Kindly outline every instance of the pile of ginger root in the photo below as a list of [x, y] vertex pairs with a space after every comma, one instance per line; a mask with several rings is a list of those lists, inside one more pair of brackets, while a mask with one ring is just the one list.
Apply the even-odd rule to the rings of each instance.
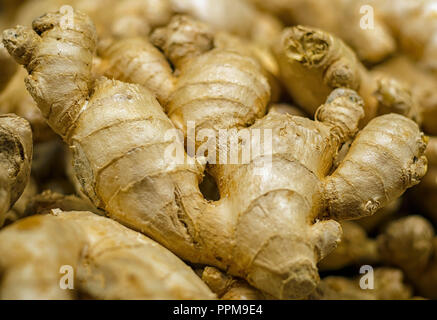
[[18, 1], [0, 0], [0, 299], [192, 299], [255, 300], [273, 299], [326, 300], [382, 300], [437, 299], [437, 90], [437, 0], [203, 0], [24, 0]]

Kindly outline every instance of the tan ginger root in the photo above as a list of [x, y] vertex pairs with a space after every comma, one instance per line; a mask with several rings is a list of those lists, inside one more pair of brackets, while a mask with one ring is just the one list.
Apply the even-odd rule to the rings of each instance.
[[19, 198], [15, 203], [11, 209], [5, 214], [4, 219], [4, 223], [3, 227], [12, 223], [28, 215], [26, 213], [26, 208], [30, 202], [33, 197], [38, 193], [38, 188], [35, 180], [31, 177], [23, 192]]
[[[213, 299], [214, 295], [189, 267], [170, 252], [150, 239], [107, 218], [97, 216], [89, 212], [64, 212], [54, 209], [54, 214], [33, 216], [19, 221], [0, 232], [0, 299], [68, 299], [82, 297], [97, 299]], [[72, 266], [74, 274], [74, 290], [62, 290], [59, 283], [64, 283], [61, 278], [65, 273], [65, 266]]]
[[[89, 15], [95, 23], [100, 40], [104, 41], [113, 37], [120, 37], [147, 36], [153, 27], [154, 28], [166, 24], [171, 17], [172, 11], [170, 0], [96, 0], [92, 1], [84, 0], [32, 0], [25, 3], [20, 9], [17, 14], [14, 25], [18, 24], [23, 25], [30, 25], [35, 16], [39, 16], [45, 13], [58, 10], [61, 6], [68, 5]], [[63, 9], [65, 13], [69, 13], [70, 9], [66, 7]]]
[[99, 215], [104, 215], [104, 213], [96, 208], [90, 203], [86, 200], [80, 198], [74, 195], [66, 195], [46, 190], [40, 194], [32, 196], [29, 200], [26, 206], [25, 211], [25, 215], [28, 216], [35, 214], [46, 214], [50, 213], [54, 209], [59, 209], [63, 211], [87, 211], [92, 212]]
[[426, 151], [426, 155], [429, 160], [429, 167], [427, 173], [420, 184], [412, 190], [411, 198], [416, 206], [421, 209], [431, 218], [433, 222], [437, 223], [437, 137], [434, 136], [429, 138], [428, 146]]
[[162, 50], [168, 59], [174, 66], [178, 75], [173, 91], [164, 107], [169, 117], [178, 129], [182, 130], [186, 135], [188, 121], [194, 121], [197, 130], [208, 128], [213, 130], [246, 127], [265, 114], [266, 106], [270, 98], [270, 87], [259, 62], [252, 57], [243, 53], [239, 50], [234, 50], [227, 45], [215, 47], [214, 36], [207, 25], [184, 16], [175, 16], [167, 26], [163, 28], [156, 29], [151, 36], [151, 41]]
[[412, 282], [416, 288], [419, 294], [427, 298], [436, 299], [437, 295], [437, 237], [434, 232], [432, 225], [425, 219], [419, 216], [409, 216], [395, 221], [388, 225], [386, 231], [378, 237], [379, 249], [382, 259], [386, 262], [401, 268]]
[[187, 14], [212, 26], [215, 31], [225, 31], [247, 39], [250, 39], [260, 44], [266, 45], [270, 45], [278, 35], [282, 28], [282, 24], [274, 17], [266, 13], [259, 10], [248, 1], [244, 0], [204, 0], [200, 1], [194, 0], [171, 0], [174, 12], [181, 14]]
[[403, 51], [413, 58], [421, 63], [425, 67], [435, 72], [437, 71], [437, 63], [435, 58], [437, 54], [437, 40], [436, 36], [437, 30], [437, 12], [436, 8], [437, 4], [437, 0], [373, 0], [371, 3], [378, 15], [382, 17], [395, 35]]
[[378, 250], [376, 241], [368, 237], [364, 229], [354, 222], [348, 221], [342, 221], [341, 225], [343, 232], [342, 238], [337, 248], [321, 261], [318, 266], [320, 270], [337, 270], [352, 265], [360, 265], [369, 264], [371, 265], [378, 262], [379, 260]]
[[261, 44], [268, 45], [280, 32], [283, 25], [274, 17], [257, 9], [245, 0], [204, 0], [200, 1], [192, 0], [98, 0], [91, 1], [85, 0], [39, 0], [37, 1], [30, 1], [22, 7], [18, 14], [15, 24], [27, 25], [37, 16], [56, 10], [62, 5], [70, 5], [75, 9], [88, 14], [93, 20], [96, 26], [99, 38], [105, 40], [112, 37], [121, 38], [140, 36], [147, 36], [152, 29], [166, 24], [174, 13], [185, 13], [210, 24], [218, 31], [226, 31], [255, 41]]
[[[377, 115], [384, 113], [379, 110], [381, 104], [387, 109], [385, 113], [395, 112], [414, 118], [416, 110], [411, 110], [411, 104], [403, 103], [404, 108], [399, 107], [399, 93], [406, 99], [410, 97], [410, 93], [393, 79], [387, 79], [383, 77], [375, 77], [361, 64], [353, 51], [340, 39], [324, 31], [310, 27], [298, 26], [290, 28], [286, 28], [282, 33], [275, 50], [283, 83], [296, 103], [308, 113], [312, 115], [333, 89], [341, 87], [356, 90], [365, 101], [365, 115], [364, 124]], [[381, 102], [377, 98], [380, 92], [386, 92]]]
[[[231, 275], [243, 278], [258, 289], [279, 298], [295, 298], [307, 296], [316, 286], [318, 281], [316, 263], [334, 248], [340, 237], [340, 225], [332, 220], [314, 221], [319, 216], [354, 218], [371, 214], [420, 180], [426, 170], [426, 159], [422, 156], [425, 146], [422, 135], [414, 122], [402, 116], [393, 114], [375, 118], [359, 133], [344, 161], [331, 176], [326, 177], [332, 165], [332, 160], [340, 145], [354, 136], [363, 113], [362, 102], [355, 92], [340, 89], [334, 92], [317, 113], [317, 121], [273, 113], [255, 123], [252, 129], [272, 129], [273, 145], [271, 166], [263, 167], [260, 175], [256, 163], [264, 157], [259, 156], [245, 164], [212, 166], [211, 172], [219, 188], [221, 199], [212, 203], [205, 200], [198, 188], [204, 169], [190, 163], [178, 163], [166, 153], [169, 145], [183, 149], [183, 144], [164, 133], [175, 128], [150, 92], [141, 86], [102, 79], [93, 84], [91, 77], [92, 56], [95, 46], [95, 31], [89, 18], [76, 11], [73, 29], [61, 28], [59, 22], [62, 17], [60, 13], [48, 14], [34, 21], [33, 29], [20, 27], [4, 32], [4, 43], [10, 53], [29, 70], [27, 85], [51, 126], [72, 147], [75, 170], [86, 194], [111, 217], [150, 236], [187, 261], [218, 267]], [[195, 120], [203, 127], [216, 128], [243, 125], [265, 109], [265, 85], [258, 77], [256, 63], [233, 52], [210, 51], [200, 55], [183, 41], [174, 47], [169, 44], [180, 39], [177, 27], [175, 32], [159, 31], [162, 47], [181, 74], [179, 84], [167, 108], [173, 120], [182, 128], [186, 120]], [[252, 71], [238, 73], [234, 63], [247, 67]], [[184, 69], [183, 62], [188, 52], [191, 59], [190, 68]], [[201, 48], [209, 48], [208, 41], [201, 37]], [[53, 50], [61, 40], [64, 50]], [[54, 69], [64, 70], [61, 77], [53, 73]], [[234, 116], [237, 110], [244, 115], [240, 118]], [[17, 56], [18, 52], [25, 52], [24, 57]], [[211, 87], [204, 81], [213, 81]]]
[[26, 70], [21, 68], [13, 77], [0, 95], [0, 113], [14, 113], [27, 120], [31, 125], [33, 136], [33, 140], [36, 142], [46, 141], [54, 138], [55, 136], [53, 132], [47, 124], [44, 118], [33, 99], [27, 90], [24, 81], [26, 74]]
[[379, 62], [394, 52], [396, 47], [396, 43], [391, 34], [389, 29], [381, 18], [376, 13], [373, 18], [374, 25], [373, 28], [362, 28], [362, 22], [370, 22], [365, 20], [365, 14], [368, 8], [364, 7], [365, 11], [361, 11], [362, 6], [369, 5], [369, 0], [271, 0], [267, 1], [259, 0], [251, 0], [261, 8], [280, 17], [288, 24], [294, 25], [298, 24], [311, 26], [325, 30], [341, 38], [352, 47], [362, 61], [373, 63]]
[[[376, 213], [372, 216], [367, 217], [354, 221], [359, 225], [367, 232], [373, 232], [381, 230], [388, 222], [395, 219], [401, 207], [402, 203], [402, 198], [399, 198], [387, 204], [384, 208], [382, 208]], [[421, 181], [422, 184], [425, 178], [426, 180], [426, 174], [425, 176]], [[428, 165], [428, 169], [427, 176], [430, 169]]]
[[228, 275], [213, 267], [205, 267], [201, 272], [201, 278], [216, 295], [222, 300], [264, 300], [267, 298], [265, 294], [250, 286], [246, 281], [239, 279], [233, 277]]
[[377, 74], [384, 74], [394, 78], [411, 88], [412, 93], [419, 106], [420, 117], [422, 121], [421, 125], [426, 134], [437, 135], [437, 93], [435, 89], [437, 85], [437, 81], [433, 75], [422, 70], [407, 57], [402, 55], [393, 58], [384, 63], [379, 65], [372, 70], [373, 73]]
[[[8, 83], [18, 68], [18, 66], [15, 62], [10, 56], [2, 43], [0, 43], [0, 93]], [[1, 36], [0, 39], [1, 41]]]
[[276, 104], [271, 104], [269, 107], [269, 112], [276, 112], [285, 114], [289, 114], [295, 116], [307, 117], [307, 115], [300, 109], [292, 105], [284, 103], [274, 103]]
[[[167, 52], [168, 58], [177, 69], [174, 74], [170, 63], [162, 53], [145, 38], [132, 38], [115, 41], [109, 46], [100, 51], [102, 62], [99, 68], [105, 76], [126, 82], [140, 84], [152, 91], [163, 106], [171, 104], [173, 99], [178, 99], [178, 91], [193, 74], [191, 69], [198, 68], [193, 72], [201, 72], [198, 79], [208, 79], [208, 71], [202, 64], [208, 65], [213, 69], [217, 69], [216, 63], [223, 60], [223, 55], [232, 65], [221, 67], [223, 76], [215, 81], [224, 80], [229, 84], [229, 76], [236, 77], [238, 72], [251, 73], [260, 80], [253, 79], [250, 84], [244, 82], [240, 79], [236, 85], [253, 86], [257, 89], [259, 103], [264, 105], [268, 98], [268, 87], [265, 83], [265, 77], [260, 71], [253, 58], [262, 66], [269, 80], [270, 86], [277, 92], [272, 92], [276, 97], [279, 93], [278, 74], [278, 67], [272, 54], [253, 43], [224, 33], [213, 34], [208, 26], [184, 16], [175, 16], [167, 28], [174, 31], [174, 40], [168, 40], [179, 42], [180, 49], [171, 47], [172, 53]], [[152, 36], [152, 41], [166, 52], [165, 29], [157, 29]], [[172, 117], [172, 110], [167, 110]], [[212, 84], [212, 79], [206, 81]], [[215, 87], [220, 88], [218, 82]], [[257, 117], [263, 115], [258, 112]], [[177, 60], [183, 57], [183, 61]], [[182, 48], [183, 44], [187, 48]]]
[[412, 290], [409, 285], [404, 283], [404, 274], [399, 270], [385, 267], [375, 269], [374, 274], [374, 289], [370, 290], [362, 290], [359, 284], [360, 278], [352, 279], [336, 276], [330, 276], [322, 279], [318, 287], [308, 298], [312, 300], [404, 300], [412, 298]]
[[6, 217], [5, 215], [18, 199], [21, 195], [27, 184], [29, 179], [32, 156], [32, 133], [29, 125], [27, 121], [15, 115], [8, 114], [6, 115], [0, 115], [0, 227], [4, 224]]

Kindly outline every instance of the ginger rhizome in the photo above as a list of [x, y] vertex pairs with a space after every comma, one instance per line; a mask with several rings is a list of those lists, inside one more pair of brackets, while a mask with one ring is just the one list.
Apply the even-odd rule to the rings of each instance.
[[[298, 24], [311, 26], [325, 30], [341, 38], [352, 47], [362, 61], [373, 63], [379, 62], [394, 52], [396, 48], [396, 43], [384, 21], [378, 14], [368, 16], [374, 12], [369, 12], [369, 1], [357, 0], [273, 0], [269, 1], [257, 0], [251, 0], [261, 8], [279, 17], [289, 25], [294, 25]], [[370, 18], [374, 25], [369, 27]]]
[[[327, 32], [310, 27], [298, 26], [284, 29], [275, 48], [275, 52], [279, 65], [282, 82], [295, 102], [309, 114], [314, 114], [318, 107], [334, 88], [349, 88], [357, 91], [365, 102], [365, 117], [363, 124], [379, 114], [390, 113], [398, 113], [416, 120], [418, 111], [409, 104], [410, 92], [394, 79], [389, 77], [375, 76], [364, 67], [358, 59], [354, 51], [345, 44], [342, 40]], [[402, 109], [400, 102], [404, 102]], [[400, 99], [409, 100], [405, 102]]]
[[[431, 135], [437, 136], [437, 93], [435, 89], [437, 85], [437, 80], [433, 75], [422, 69], [410, 59], [403, 55], [399, 55], [372, 69], [372, 73], [376, 75], [386, 75], [397, 80], [405, 86], [408, 86], [414, 101], [412, 103], [417, 103], [421, 125], [425, 133]], [[399, 94], [398, 99], [400, 100]]]
[[[169, 96], [182, 85], [187, 77], [191, 77], [191, 68], [202, 63], [209, 65], [213, 68], [217, 68], [213, 63], [224, 59], [216, 53], [227, 56], [227, 61], [232, 61], [233, 67], [222, 67], [223, 72], [228, 72], [227, 76], [237, 77], [237, 72], [231, 68], [241, 69], [256, 75], [260, 84], [253, 80], [253, 85], [258, 89], [261, 103], [265, 104], [265, 98], [268, 98], [268, 89], [265, 78], [267, 76], [269, 83], [272, 88], [274, 97], [279, 96], [278, 69], [276, 61], [272, 53], [263, 47], [256, 44], [223, 32], [213, 33], [210, 27], [186, 16], [175, 16], [166, 29], [157, 29], [151, 36], [152, 43], [144, 37], [133, 37], [114, 41], [106, 47], [100, 48], [99, 53], [102, 58], [99, 68], [100, 72], [108, 77], [127, 82], [140, 84], [152, 91], [163, 106], [171, 104], [170, 100], [177, 97]], [[174, 40], [169, 39], [170, 44], [166, 44], [166, 32], [170, 33], [174, 31]], [[235, 57], [235, 53], [245, 57], [243, 61], [238, 62]], [[206, 77], [207, 70], [200, 69], [202, 77]], [[257, 64], [260, 64], [266, 75], [262, 75]], [[178, 49], [178, 45], [186, 45], [186, 48]], [[199, 55], [204, 56], [204, 61], [196, 57]], [[178, 56], [182, 57], [184, 61], [178, 61]], [[167, 52], [165, 57], [160, 50]], [[174, 73], [171, 65], [176, 68]], [[239, 79], [239, 84], [243, 81]], [[181, 43], [172, 43], [176, 41]], [[164, 48], [166, 45], [169, 49]], [[255, 64], [252, 60], [256, 60]]]
[[200, 1], [194, 0], [171, 0], [174, 12], [176, 13], [189, 15], [199, 20], [207, 23], [216, 31], [225, 31], [254, 41], [261, 44], [266, 45], [272, 44], [274, 40], [281, 31], [282, 25], [275, 17], [265, 12], [260, 11], [247, 0], [204, 0]]
[[345, 267], [353, 265], [357, 266], [360, 265], [368, 264], [372, 265], [379, 262], [379, 255], [376, 240], [369, 238], [365, 230], [357, 223], [350, 221], [343, 221], [341, 224], [343, 234], [340, 242], [336, 249], [319, 263], [319, 270], [338, 270]]
[[29, 180], [33, 146], [32, 143], [32, 134], [31, 129], [27, 121], [13, 114], [8, 114], [4, 115], [0, 115], [0, 228], [6, 220], [6, 214], [22, 194]]
[[412, 289], [409, 285], [405, 283], [405, 277], [401, 270], [385, 267], [381, 267], [374, 270], [373, 290], [363, 290], [360, 286], [360, 278], [351, 279], [339, 276], [330, 276], [323, 278], [317, 288], [308, 298], [314, 300], [404, 300], [412, 298]]
[[437, 72], [437, 65], [436, 61], [437, 49], [436, 35], [437, 29], [436, 0], [418, 0], [414, 1], [408, 0], [373, 0], [371, 3], [374, 7], [377, 13], [385, 22], [397, 39], [402, 50], [425, 67], [434, 72]]
[[437, 299], [437, 237], [434, 232], [433, 225], [421, 216], [408, 216], [395, 221], [389, 224], [384, 232], [378, 237], [379, 249], [382, 258], [385, 262], [401, 268], [416, 288], [419, 294], [432, 299]]
[[33, 139], [36, 143], [53, 139], [55, 135], [46, 122], [35, 102], [27, 90], [24, 82], [27, 72], [23, 68], [22, 70], [17, 71], [5, 88], [0, 94], [0, 113], [14, 113], [27, 120], [31, 126], [33, 135]]
[[[355, 138], [347, 155], [335, 171], [329, 175], [334, 157], [343, 143], [354, 138], [363, 114], [363, 102], [354, 91], [342, 89], [335, 90], [317, 112], [316, 121], [272, 112], [262, 119], [268, 100], [268, 84], [255, 60], [232, 51], [211, 49], [208, 34], [192, 39], [189, 31], [192, 26], [179, 17], [163, 29], [158, 29], [152, 38], [181, 73], [165, 108], [168, 117], [151, 92], [142, 86], [103, 78], [93, 81], [91, 71], [96, 42], [95, 28], [87, 16], [76, 10], [72, 26], [60, 25], [62, 13], [49, 13], [35, 20], [32, 28], [20, 27], [4, 31], [4, 44], [13, 57], [28, 69], [27, 86], [50, 125], [72, 149], [75, 171], [84, 191], [97, 207], [104, 209], [110, 217], [153, 238], [183, 259], [193, 263], [215, 266], [234, 276], [243, 278], [256, 288], [278, 298], [297, 298], [307, 296], [318, 284], [317, 262], [331, 251], [340, 239], [341, 231], [339, 224], [330, 218], [348, 219], [371, 215], [378, 209], [401, 195], [408, 187], [417, 184], [426, 171], [425, 142], [417, 124], [401, 115], [391, 114], [373, 119]], [[256, 156], [247, 163], [228, 165], [211, 165], [210, 172], [217, 183], [221, 199], [215, 202], [206, 202], [198, 187], [204, 168], [196, 161], [180, 163], [166, 153], [169, 144], [184, 149], [183, 143], [165, 134], [176, 127], [185, 130], [187, 121], [195, 121], [199, 128], [236, 128], [254, 123], [249, 129], [272, 130], [271, 151]], [[268, 157], [271, 165], [259, 166]], [[240, 154], [243, 148], [241, 142], [237, 147]]]
[[200, 270], [201, 278], [216, 295], [219, 299], [224, 300], [263, 300], [269, 298], [264, 294], [258, 290], [252, 287], [245, 281], [228, 275], [213, 267], [206, 267], [202, 270]]
[[[19, 221], [0, 232], [0, 272], [1, 276], [0, 299], [69, 299], [82, 297], [100, 299], [214, 299], [214, 295], [189, 267], [169, 251], [150, 239], [107, 218], [101, 217], [89, 212], [64, 212], [55, 209], [52, 214], [32, 216]], [[69, 268], [72, 290], [63, 290], [60, 284], [68, 285], [61, 279], [68, 269]]]
[[[0, 47], [0, 93], [8, 83], [13, 76], [17, 70], [18, 65], [13, 61], [5, 48], [1, 42]], [[1, 36], [0, 39], [1, 41]]]

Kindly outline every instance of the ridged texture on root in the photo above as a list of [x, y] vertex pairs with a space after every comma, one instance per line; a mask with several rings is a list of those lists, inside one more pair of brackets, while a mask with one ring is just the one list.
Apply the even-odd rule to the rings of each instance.
[[166, 108], [170, 118], [177, 127], [186, 131], [187, 121], [194, 121], [198, 130], [208, 128], [216, 130], [221, 129], [246, 127], [262, 116], [270, 97], [269, 93], [270, 89], [267, 79], [263, 75], [259, 64], [254, 60], [231, 51], [217, 49], [204, 54], [194, 59], [187, 67], [182, 69], [175, 90], [171, 96]]
[[340, 219], [349, 219], [372, 215], [380, 208], [401, 195], [406, 189], [419, 183], [421, 178], [425, 175], [427, 168], [427, 160], [424, 154], [426, 146], [426, 140], [416, 123], [400, 115], [390, 114], [375, 118], [358, 134], [347, 155], [332, 175], [328, 177], [324, 183], [324, 194], [329, 216]]
[[314, 114], [316, 110], [326, 99], [332, 90], [336, 88], [348, 88], [358, 91], [364, 100], [366, 117], [363, 122], [366, 123], [376, 115], [376, 101], [372, 98], [370, 84], [364, 66], [360, 63], [355, 54], [342, 40], [324, 31], [309, 27], [301, 26], [284, 29], [275, 49], [275, 53], [279, 63], [283, 83], [295, 101], [310, 114]]
[[59, 13], [49, 13], [33, 21], [33, 30], [26, 27], [20, 27], [3, 31], [3, 41], [5, 46], [18, 62], [24, 65], [30, 74], [26, 79], [26, 86], [53, 130], [64, 138], [68, 138], [68, 134], [80, 114], [92, 87], [91, 64], [96, 38], [94, 25], [86, 15], [75, 12], [73, 21], [61, 23], [65, 17]]
[[154, 93], [160, 103], [164, 105], [167, 101], [170, 94], [173, 90], [174, 85], [173, 70], [165, 58], [160, 51], [145, 39], [141, 38], [129, 38], [115, 42], [102, 52], [102, 57], [104, 60], [104, 65], [105, 75], [112, 78], [126, 82], [140, 84], [147, 88]]

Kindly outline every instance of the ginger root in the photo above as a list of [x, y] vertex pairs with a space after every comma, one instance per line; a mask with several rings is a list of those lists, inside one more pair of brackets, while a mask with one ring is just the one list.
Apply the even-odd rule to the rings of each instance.
[[86, 200], [78, 197], [74, 195], [66, 195], [51, 191], [52, 190], [46, 190], [40, 194], [32, 196], [29, 200], [26, 206], [24, 215], [29, 216], [35, 214], [48, 214], [54, 209], [59, 209], [63, 211], [85, 211], [92, 212], [99, 215], [104, 215], [104, 213], [96, 208], [90, 203]]
[[[0, 94], [2, 91], [6, 86], [18, 68], [18, 64], [15, 63], [8, 53], [3, 44], [4, 43], [0, 43]], [[1, 38], [0, 36], [0, 40], [1, 42]]]
[[374, 24], [373, 28], [363, 28], [361, 22], [364, 20], [366, 11], [361, 11], [362, 6], [369, 5], [369, 0], [272, 0], [268, 1], [258, 0], [251, 0], [261, 8], [279, 17], [289, 25], [306, 25], [322, 29], [334, 34], [342, 39], [352, 47], [362, 61], [373, 63], [380, 62], [394, 52], [396, 48], [396, 43], [384, 21], [378, 14], [374, 15], [373, 20]]
[[420, 216], [409, 216], [395, 221], [389, 224], [384, 232], [378, 238], [378, 244], [381, 257], [385, 262], [401, 268], [416, 288], [419, 294], [427, 298], [436, 299], [437, 295], [437, 237], [432, 226], [427, 220]]
[[[400, 115], [390, 114], [373, 119], [356, 137], [347, 155], [333, 174], [328, 176], [335, 156], [342, 144], [354, 138], [364, 113], [362, 100], [354, 91], [343, 89], [335, 90], [317, 112], [316, 121], [272, 112], [262, 119], [269, 98], [269, 87], [257, 61], [230, 50], [211, 49], [211, 39], [202, 26], [178, 17], [165, 28], [155, 30], [151, 41], [161, 48], [179, 72], [176, 88], [165, 107], [168, 117], [150, 91], [141, 86], [102, 78], [94, 82], [91, 71], [96, 42], [95, 28], [87, 16], [76, 10], [72, 27], [61, 26], [62, 13], [49, 13], [35, 20], [32, 28], [20, 27], [4, 31], [4, 43], [10, 54], [28, 70], [27, 86], [50, 125], [72, 149], [75, 171], [84, 191], [97, 207], [104, 209], [110, 217], [151, 237], [186, 261], [218, 267], [231, 275], [243, 278], [256, 288], [278, 298], [297, 298], [307, 296], [317, 285], [319, 279], [316, 264], [336, 246], [341, 234], [340, 224], [327, 218], [347, 219], [370, 215], [418, 182], [426, 172], [425, 139], [414, 122]], [[204, 167], [182, 153], [187, 162], [180, 163], [166, 153], [169, 145], [183, 151], [183, 142], [165, 134], [175, 128], [169, 118], [187, 135], [186, 121], [196, 121], [197, 128], [238, 128], [252, 125], [249, 129], [272, 130], [272, 150], [256, 156], [247, 163], [228, 165], [211, 165], [210, 171], [217, 183], [221, 198], [216, 203], [205, 200], [199, 189]], [[258, 167], [266, 158], [271, 158], [270, 165]], [[239, 142], [237, 151], [241, 155], [243, 144]], [[52, 70], [63, 70], [62, 75]]]
[[383, 267], [375, 269], [374, 274], [374, 289], [370, 290], [364, 290], [359, 287], [359, 278], [353, 279], [337, 276], [330, 276], [322, 279], [318, 287], [308, 298], [311, 300], [406, 300], [412, 298], [412, 288], [404, 282], [404, 276], [401, 270]]
[[378, 14], [392, 31], [399, 43], [402, 50], [425, 67], [434, 72], [437, 72], [437, 63], [435, 58], [437, 54], [437, 44], [436, 40], [437, 24], [436, 6], [437, 2], [434, 0], [373, 0], [372, 4]]
[[[165, 39], [164, 29], [155, 30], [150, 40], [167, 54], [167, 57], [146, 38], [129, 38], [112, 41], [108, 46], [99, 48], [99, 54], [102, 60], [99, 66], [100, 72], [105, 76], [126, 82], [140, 84], [152, 91], [163, 106], [167, 105], [173, 97], [171, 95], [178, 87], [179, 82], [184, 82], [187, 75], [178, 66], [189, 70], [192, 61], [195, 66], [198, 59], [191, 59], [201, 55], [205, 57], [203, 63], [210, 64], [214, 68], [213, 62], [222, 58], [212, 55], [212, 52], [221, 52], [228, 57], [228, 60], [233, 60], [234, 67], [246, 72], [251, 72], [257, 74], [261, 81], [265, 82], [264, 78], [267, 77], [272, 91], [273, 99], [277, 99], [281, 90], [278, 78], [279, 74], [278, 66], [274, 57], [270, 50], [255, 43], [223, 32], [214, 33], [209, 25], [204, 24], [185, 16], [175, 16], [167, 28], [172, 28], [179, 32], [174, 41], [189, 43], [183, 52], [165, 52]], [[256, 60], [262, 67], [264, 75], [258, 70], [253, 70], [248, 66], [238, 62], [229, 51], [238, 53], [242, 56], [246, 56]], [[236, 77], [238, 72], [230, 70], [228, 76]], [[177, 55], [183, 57], [184, 61], [179, 63]], [[174, 73], [172, 69], [171, 62], [176, 69]], [[260, 95], [268, 96], [265, 92], [260, 92]], [[172, 47], [172, 51], [179, 50]], [[207, 56], [211, 58], [205, 62]]]
[[8, 225], [28, 215], [26, 212], [27, 207], [31, 201], [31, 200], [38, 192], [38, 188], [35, 180], [31, 177], [23, 192], [19, 198], [15, 203], [11, 209], [4, 215], [4, 226]]
[[[348, 88], [357, 91], [364, 100], [365, 104], [365, 117], [363, 125], [376, 116], [384, 113], [380, 104], [386, 109], [386, 113], [395, 112], [413, 118], [417, 115], [410, 104], [404, 103], [404, 108], [399, 108], [398, 95], [409, 97], [409, 92], [393, 79], [384, 77], [376, 77], [361, 64], [356, 55], [342, 40], [327, 32], [310, 27], [298, 26], [284, 29], [274, 50], [279, 64], [282, 81], [294, 101], [308, 113], [313, 115], [319, 106], [334, 88]], [[386, 93], [383, 100], [379, 101], [376, 97], [381, 96], [381, 92]], [[391, 94], [387, 98], [387, 93]]]
[[320, 270], [337, 270], [352, 265], [374, 264], [379, 262], [378, 248], [376, 241], [368, 237], [364, 229], [354, 222], [350, 221], [342, 221], [341, 225], [343, 233], [341, 240], [337, 248], [321, 261], [318, 266]]
[[267, 45], [271, 44], [282, 29], [282, 24], [273, 16], [259, 10], [246, 0], [205, 0], [201, 1], [193, 0], [171, 0], [174, 12], [176, 13], [189, 15], [212, 26], [215, 31], [225, 31], [256, 42], [260, 44]]
[[25, 69], [20, 68], [9, 82], [5, 89], [0, 94], [0, 113], [14, 113], [28, 121], [32, 127], [33, 139], [36, 143], [53, 139], [55, 135], [51, 129], [50, 129], [32, 97], [26, 89], [24, 81], [27, 73]]
[[15, 115], [9, 114], [4, 115], [0, 115], [0, 228], [4, 224], [6, 217], [5, 215], [19, 198], [23, 192], [28, 182], [30, 174], [30, 169], [32, 157], [32, 133], [29, 125], [27, 121]]
[[372, 73], [378, 75], [383, 74], [394, 78], [403, 84], [409, 87], [415, 101], [418, 105], [421, 122], [421, 125], [425, 133], [432, 135], [437, 135], [437, 93], [435, 89], [437, 85], [437, 80], [433, 75], [421, 69], [406, 56], [400, 55], [385, 62], [372, 69]]
[[244, 280], [238, 279], [228, 275], [213, 267], [205, 267], [201, 272], [201, 278], [216, 295], [222, 300], [264, 300], [267, 298], [266, 295], [252, 287], [246, 282]]
[[[214, 299], [214, 295], [189, 267], [170, 252], [150, 239], [111, 220], [88, 212], [63, 212], [55, 209], [51, 215], [39, 215], [26, 218], [0, 231], [0, 272], [1, 276], [0, 299], [68, 299], [84, 297], [98, 299]], [[74, 277], [73, 290], [63, 290], [60, 286], [64, 266], [72, 267]]]

